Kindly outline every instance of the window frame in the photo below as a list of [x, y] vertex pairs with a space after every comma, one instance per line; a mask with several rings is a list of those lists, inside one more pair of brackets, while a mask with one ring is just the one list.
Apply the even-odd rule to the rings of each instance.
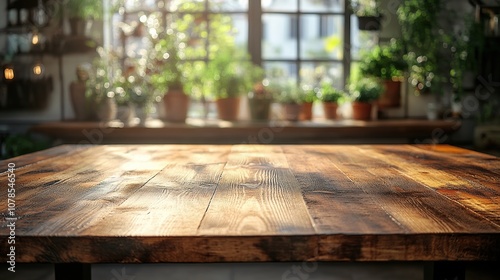
[[[204, 8], [202, 11], [184, 11], [178, 12], [168, 10], [166, 7], [155, 11], [162, 13], [162, 17], [165, 24], [167, 16], [172, 13], [187, 14], [202, 14], [208, 18], [214, 14], [246, 14], [248, 22], [247, 43], [247, 50], [251, 57], [253, 63], [260, 66], [267, 62], [274, 62], [293, 63], [297, 66], [295, 68], [298, 85], [301, 81], [300, 71], [303, 63], [340, 63], [342, 66], [342, 75], [343, 87], [345, 87], [350, 76], [352, 59], [351, 48], [351, 13], [349, 1], [345, 0], [343, 11], [322, 12], [318, 11], [301, 11], [301, 1], [297, 0], [297, 11], [264, 11], [262, 8], [262, 0], [248, 0], [248, 10], [241, 10], [231, 11], [223, 10], [219, 11], [210, 9], [209, 0], [203, 0]], [[301, 18], [305, 15], [314, 15], [320, 17], [320, 25], [323, 24], [321, 19], [331, 16], [339, 16], [343, 17], [343, 34], [342, 43], [343, 52], [342, 59], [322, 58], [310, 59], [301, 57]], [[294, 16], [296, 25], [293, 29], [296, 33], [293, 39], [296, 40], [296, 51], [297, 55], [295, 59], [277, 58], [262, 58], [262, 43], [264, 39], [263, 23], [262, 18], [264, 14], [285, 15], [290, 15]], [[126, 56], [126, 40], [122, 41], [123, 54]], [[207, 28], [209, 33], [210, 27], [210, 21], [207, 19]], [[208, 39], [206, 45], [207, 50], [210, 43]], [[207, 57], [201, 60], [208, 61], [208, 50]], [[105, 30], [104, 34], [110, 32]], [[113, 26], [108, 27], [113, 30]], [[199, 58], [194, 60], [201, 61]], [[136, 10], [131, 13], [136, 13]], [[126, 15], [121, 15], [125, 18]], [[290, 30], [285, 31], [290, 33]]]

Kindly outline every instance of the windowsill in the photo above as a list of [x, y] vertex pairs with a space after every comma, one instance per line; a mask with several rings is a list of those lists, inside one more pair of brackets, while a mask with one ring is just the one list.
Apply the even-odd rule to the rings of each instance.
[[368, 121], [346, 120], [322, 120], [291, 122], [283, 121], [253, 122], [246, 121], [234, 122], [215, 120], [189, 119], [184, 123], [167, 123], [156, 119], [147, 121], [145, 125], [140, 126], [136, 123], [131, 126], [124, 126], [123, 122], [115, 121], [107, 123], [91, 122], [49, 122], [33, 126], [31, 131], [42, 134], [66, 143], [97, 144], [139, 143], [214, 143], [218, 144], [233, 143], [277, 144], [282, 143], [375, 143], [379, 142], [402, 143], [414, 143], [416, 138], [428, 142], [434, 139], [449, 135], [459, 129], [461, 122], [450, 120], [440, 120], [432, 121], [421, 119], [384, 120]]

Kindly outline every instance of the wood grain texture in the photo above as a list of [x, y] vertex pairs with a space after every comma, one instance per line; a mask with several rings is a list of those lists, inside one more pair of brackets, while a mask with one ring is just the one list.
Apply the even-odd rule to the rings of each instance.
[[[16, 172], [16, 252], [18, 262], [85, 263], [112, 262], [219, 262], [242, 261], [383, 261], [390, 260], [413, 261], [454, 260], [500, 261], [500, 195], [498, 158], [449, 146], [401, 145], [105, 145], [101, 146], [62, 146], [51, 150], [16, 158], [16, 165], [20, 167]], [[7, 252], [9, 231], [6, 219], [0, 220], [0, 251]], [[0, 201], [1, 216], [6, 217], [7, 199]], [[6, 182], [7, 173], [0, 173], [0, 182]], [[0, 260], [7, 261], [4, 253]]]
[[[434, 153], [420, 152], [415, 152], [409, 147], [404, 148], [395, 146], [391, 149], [387, 147], [379, 146], [374, 148], [381, 151], [375, 155], [381, 160], [385, 162], [398, 162], [398, 173], [423, 185], [434, 190], [438, 193], [464, 208], [479, 214], [486, 220], [490, 221], [497, 226], [500, 226], [500, 179], [495, 170], [499, 168], [500, 161], [492, 160], [489, 164], [490, 167], [485, 166], [478, 168], [477, 163], [472, 159], [459, 159]], [[495, 159], [490, 156], [484, 156], [482, 160]], [[419, 151], [426, 151], [422, 149]]]
[[299, 185], [281, 149], [272, 146], [260, 147], [242, 145], [235, 146], [228, 160], [216, 191], [198, 232], [204, 235], [226, 235], [230, 236], [247, 235], [301, 235], [314, 233], [308, 212], [303, 201]]

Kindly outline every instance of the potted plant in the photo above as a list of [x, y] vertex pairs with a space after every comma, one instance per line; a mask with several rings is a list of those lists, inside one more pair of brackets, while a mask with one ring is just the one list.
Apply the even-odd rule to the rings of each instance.
[[103, 9], [102, 0], [67, 0], [64, 6], [70, 25], [71, 34], [74, 35], [83, 36], [85, 32], [85, 28], [90, 20], [102, 18], [103, 14]]
[[305, 85], [302, 88], [303, 96], [302, 94], [301, 112], [299, 118], [301, 120], [312, 120], [313, 114], [313, 106], [314, 102], [318, 99], [317, 95], [318, 89], [311, 86]]
[[266, 121], [269, 119], [270, 107], [273, 100], [273, 96], [272, 92], [268, 87], [268, 80], [263, 82], [257, 82], [254, 86], [252, 91], [248, 95], [249, 107], [251, 119], [255, 121]]
[[86, 103], [88, 110], [91, 119], [97, 118], [98, 120], [106, 122], [116, 119], [117, 107], [110, 78], [110, 66], [108, 63], [113, 60], [114, 56], [112, 52], [98, 47], [98, 52], [99, 56], [93, 59], [89, 71], [88, 70], [89, 77], [86, 82]]
[[157, 41], [154, 48], [155, 52], [155, 58], [154, 63], [156, 67], [151, 78], [152, 83], [155, 89], [159, 91], [163, 94], [162, 102], [165, 110], [165, 120], [169, 122], [185, 122], [189, 110], [190, 98], [185, 90], [185, 86], [187, 78], [184, 74], [184, 67], [180, 60], [180, 56], [182, 51], [179, 46], [183, 46], [180, 41], [179, 37], [174, 34], [173, 30], [169, 29], [166, 33], [165, 37]]
[[157, 95], [152, 82], [151, 73], [149, 73], [149, 65], [147, 61], [141, 59], [129, 58], [125, 60], [123, 74], [119, 71], [116, 71], [121, 75], [125, 85], [126, 89], [130, 96], [130, 102], [134, 107], [135, 115], [139, 120], [139, 125], [145, 125], [153, 109], [154, 103], [158, 96]]
[[131, 93], [132, 89], [127, 87], [125, 84], [117, 83], [116, 82], [114, 91], [115, 95], [115, 99], [117, 106], [117, 112], [116, 116], [118, 120], [119, 120], [127, 126], [131, 124], [135, 116], [135, 109], [132, 103], [131, 98]]
[[391, 39], [389, 44], [380, 46], [379, 44], [369, 51], [362, 53], [359, 65], [360, 75], [374, 77], [380, 79], [384, 86], [384, 92], [377, 101], [378, 107], [382, 109], [387, 108], [400, 107], [400, 97], [401, 81], [408, 64], [403, 59], [404, 52], [401, 43], [394, 39]]
[[319, 93], [319, 98], [322, 102], [325, 116], [326, 119], [333, 120], [337, 118], [337, 112], [339, 103], [345, 96], [345, 92], [332, 86], [332, 84], [328, 82], [324, 82], [321, 86]]
[[375, 31], [380, 29], [380, 25], [382, 16], [379, 6], [378, 0], [351, 0], [351, 8], [353, 13], [357, 16], [358, 22], [358, 27], [360, 30], [371, 31]]
[[249, 74], [257, 67], [249, 60], [249, 54], [239, 51], [236, 47], [226, 47], [219, 49], [208, 63], [205, 74], [205, 80], [215, 100], [219, 119], [231, 121], [237, 120], [239, 112], [240, 97], [250, 91], [253, 85], [253, 75]]
[[300, 114], [302, 107], [301, 103], [302, 103], [304, 92], [302, 88], [297, 86], [294, 82], [288, 82], [283, 84], [276, 84], [272, 85], [273, 91], [275, 94], [275, 98], [277, 102], [281, 104], [283, 119], [289, 121], [294, 121], [294, 122], [299, 120]]
[[352, 118], [358, 120], [371, 120], [372, 104], [376, 99], [377, 100], [382, 92], [383, 88], [378, 81], [372, 78], [362, 78], [350, 86], [350, 91], [352, 102]]

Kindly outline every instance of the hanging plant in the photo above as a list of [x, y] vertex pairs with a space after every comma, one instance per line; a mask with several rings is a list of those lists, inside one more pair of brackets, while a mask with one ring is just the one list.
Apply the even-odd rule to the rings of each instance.
[[404, 57], [409, 66], [410, 74], [409, 81], [411, 85], [415, 87], [416, 93], [435, 92], [440, 92], [444, 78], [439, 71], [439, 59], [442, 48], [442, 42], [439, 40], [445, 35], [439, 26], [438, 17], [442, 7], [442, 0], [408, 0], [402, 2], [397, 11], [398, 20], [402, 30], [403, 45], [406, 53]]

